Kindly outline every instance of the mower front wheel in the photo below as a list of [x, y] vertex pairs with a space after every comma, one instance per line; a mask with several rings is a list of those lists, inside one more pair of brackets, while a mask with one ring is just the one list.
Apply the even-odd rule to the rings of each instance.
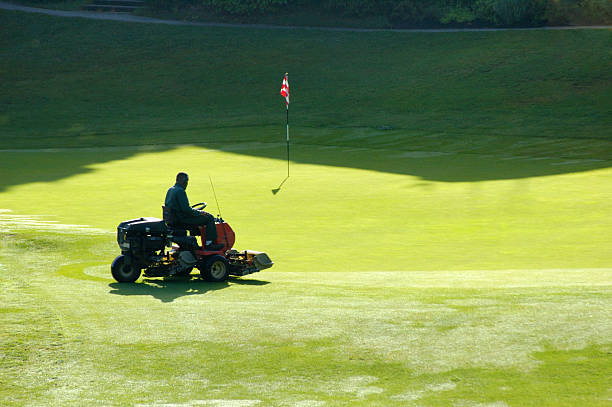
[[208, 259], [205, 264], [204, 270], [201, 270], [201, 275], [204, 280], [212, 282], [218, 282], [225, 281], [229, 274], [229, 265], [228, 261], [224, 257], [219, 255], [215, 255]]
[[135, 267], [131, 264], [128, 264], [125, 255], [120, 255], [116, 257], [111, 266], [111, 273], [115, 280], [121, 283], [133, 283], [139, 278], [141, 273], [141, 269]]

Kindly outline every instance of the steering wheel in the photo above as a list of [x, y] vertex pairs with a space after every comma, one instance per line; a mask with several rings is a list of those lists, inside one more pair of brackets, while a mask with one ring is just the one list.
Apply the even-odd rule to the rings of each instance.
[[191, 206], [193, 208], [197, 210], [203, 210], [207, 205], [207, 203], [205, 202], [201, 202], [196, 204], [195, 204]]

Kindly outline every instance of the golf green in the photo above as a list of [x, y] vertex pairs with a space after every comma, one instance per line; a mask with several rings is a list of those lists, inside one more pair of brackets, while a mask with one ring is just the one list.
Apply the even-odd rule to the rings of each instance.
[[[52, 171], [58, 171], [58, 179], [9, 187], [2, 195], [3, 207], [19, 214], [43, 216], [60, 223], [86, 225], [112, 232], [120, 221], [145, 216], [161, 217], [161, 206], [166, 189], [173, 184], [175, 173], [185, 170], [192, 178], [187, 192], [193, 202], [208, 201], [211, 213], [220, 212], [237, 233], [236, 247], [268, 251], [276, 263], [275, 270], [341, 272], [354, 271], [454, 270], [593, 268], [610, 266], [611, 254], [607, 249], [612, 243], [612, 209], [609, 197], [612, 193], [612, 169], [588, 170], [590, 163], [560, 159], [538, 159], [462, 154], [301, 146], [294, 147], [295, 157], [317, 157], [329, 165], [292, 163], [288, 180], [286, 161], [253, 156], [284, 150], [283, 144], [248, 144], [227, 146], [225, 152], [198, 147], [155, 148], [152, 152], [136, 148], [3, 153], [6, 178], [12, 180], [53, 177]], [[405, 169], [406, 174], [345, 167], [351, 163], [358, 166], [366, 162], [390, 162]], [[565, 173], [538, 177], [505, 179], [516, 168], [540, 168], [545, 175], [561, 167]], [[209, 178], [213, 181], [220, 208], [216, 206]], [[467, 182], [469, 178], [478, 179], [478, 171], [484, 172], [486, 180]], [[437, 177], [461, 180], [456, 182], [433, 180]], [[246, 148], [252, 156], [238, 154]], [[333, 167], [334, 158], [344, 165]]]
[[[402, 153], [390, 150], [296, 146], [294, 154], [343, 164], [338, 166], [293, 162], [286, 180], [286, 160], [266, 158], [283, 144], [228, 145], [223, 152], [197, 146], [114, 149], [0, 152], [6, 175], [14, 183], [1, 191], [2, 257], [2, 386], [0, 397], [10, 405], [33, 405], [250, 406], [254, 405], [305, 406], [342, 405], [605, 406], [609, 397], [611, 319], [610, 218], [611, 168], [587, 169], [589, 162], [435, 153]], [[191, 201], [207, 200], [211, 211], [217, 210], [208, 177], [212, 178], [222, 214], [237, 232], [237, 247], [266, 251], [275, 262], [274, 268], [216, 285], [193, 278], [142, 278], [135, 284], [116, 284], [110, 274], [110, 262], [119, 253], [113, 230], [120, 221], [141, 216], [159, 216], [162, 197], [179, 169], [189, 172]], [[349, 168], [348, 163], [401, 161], [416, 174]], [[507, 179], [510, 168], [538, 166], [544, 174], [565, 165], [563, 174]], [[441, 167], [458, 179], [474, 177], [477, 168], [487, 169], [487, 181], [435, 181]], [[39, 177], [39, 182], [18, 182]]]

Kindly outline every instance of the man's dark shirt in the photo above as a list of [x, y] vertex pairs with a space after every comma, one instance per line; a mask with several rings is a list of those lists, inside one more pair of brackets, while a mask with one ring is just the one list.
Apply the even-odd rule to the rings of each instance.
[[192, 208], [189, 203], [185, 189], [178, 183], [168, 189], [165, 200], [165, 206], [172, 209], [177, 217], [181, 220], [184, 220], [189, 218], [202, 216], [202, 213]]

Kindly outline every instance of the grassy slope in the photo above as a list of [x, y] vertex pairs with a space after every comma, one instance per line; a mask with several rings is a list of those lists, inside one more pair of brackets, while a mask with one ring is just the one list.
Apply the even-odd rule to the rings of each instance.
[[[61, 19], [4, 12], [0, 16], [6, 35], [2, 35], [2, 120], [3, 146], [110, 145], [165, 141], [182, 129], [181, 139], [206, 141], [209, 130], [215, 138], [275, 140], [276, 132], [247, 131], [238, 137], [235, 127], [275, 126], [284, 118], [277, 89], [282, 73], [289, 70], [293, 89], [292, 119], [297, 141], [324, 140], [332, 143], [379, 128], [393, 128], [401, 131], [382, 136], [382, 142], [406, 148], [415, 144], [414, 136], [438, 134], [460, 137], [519, 136], [609, 138], [611, 95], [610, 91], [612, 34], [608, 31], [457, 33], [419, 34], [381, 33], [353, 33], [281, 30], [250, 30], [189, 27], [173, 27]], [[336, 134], [328, 132], [329, 128], [343, 128]]]
[[[113, 24], [0, 13], [6, 33], [1, 41], [1, 147], [46, 147], [205, 142], [205, 147], [75, 150], [52, 152], [0, 152], [0, 210], [1, 239], [0, 276], [0, 400], [9, 405], [259, 405], [594, 406], [609, 405], [610, 341], [612, 212], [609, 128], [609, 32], [546, 33], [538, 32], [425, 35], [217, 30]], [[191, 172], [190, 197], [212, 200], [206, 176], [212, 174], [224, 215], [238, 232], [237, 247], [266, 250], [276, 262], [275, 268], [248, 278], [215, 285], [193, 281], [150, 279], [135, 285], [118, 285], [109, 278], [108, 263], [117, 253], [113, 229], [121, 219], [158, 214], [162, 194], [179, 168]], [[294, 87], [295, 148], [292, 175], [275, 196], [271, 191], [284, 179], [282, 112], [277, 89], [288, 64]], [[356, 51], [372, 48], [371, 58]], [[395, 75], [378, 76], [383, 67]], [[386, 124], [397, 130], [375, 130]], [[505, 57], [520, 49], [517, 59]], [[241, 60], [227, 50], [238, 49]]]

